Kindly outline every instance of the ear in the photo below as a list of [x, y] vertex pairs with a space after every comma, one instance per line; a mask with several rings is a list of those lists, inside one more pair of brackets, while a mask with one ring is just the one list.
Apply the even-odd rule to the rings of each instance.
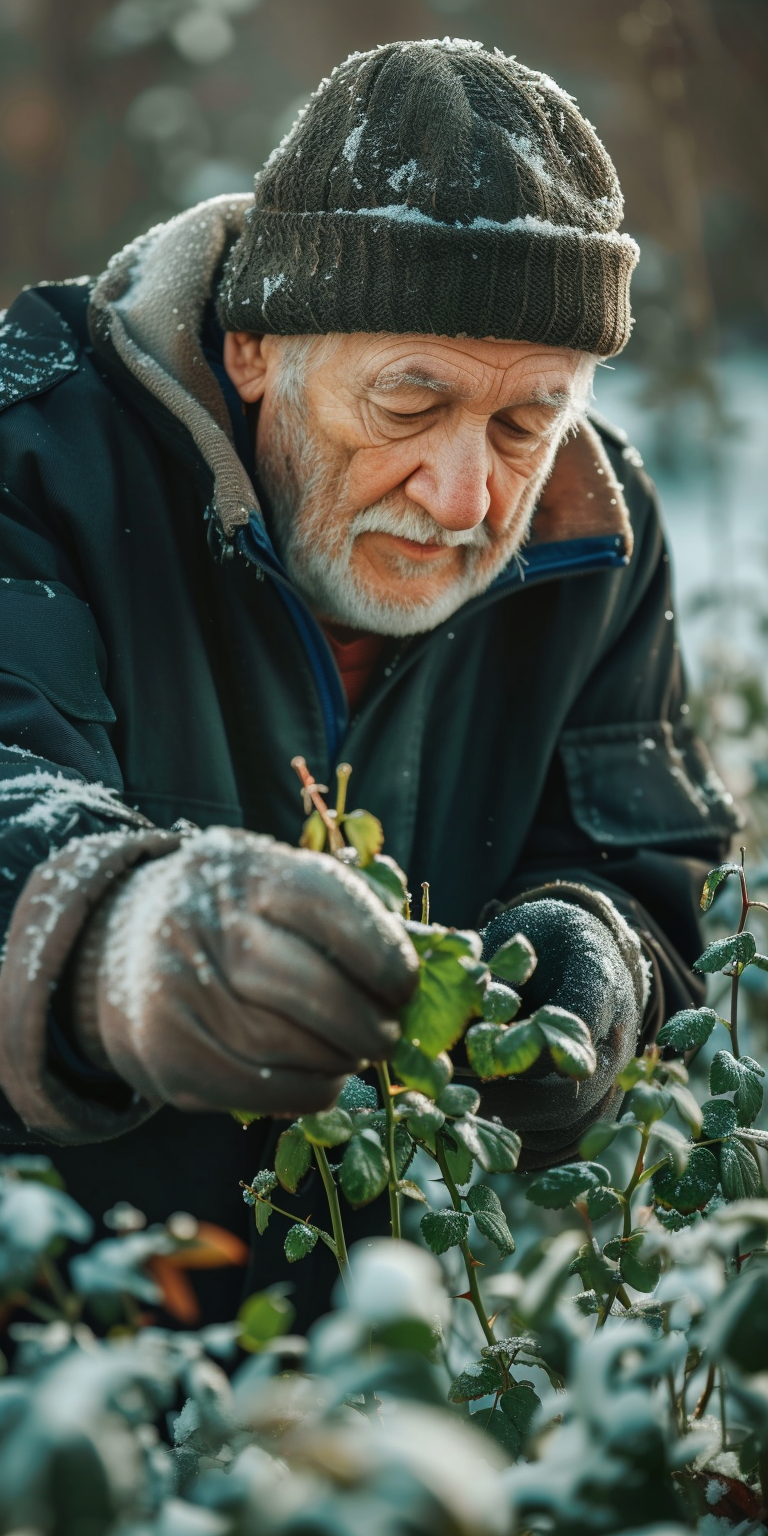
[[242, 400], [249, 405], [260, 400], [265, 390], [267, 367], [264, 351], [264, 337], [246, 332], [225, 332], [223, 359], [225, 369]]

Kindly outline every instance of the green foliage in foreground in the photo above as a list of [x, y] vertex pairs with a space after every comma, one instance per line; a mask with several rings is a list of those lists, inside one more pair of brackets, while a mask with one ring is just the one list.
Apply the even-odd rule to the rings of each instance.
[[[337, 1107], [285, 1127], [272, 1168], [261, 1168], [242, 1190], [260, 1235], [271, 1221], [285, 1222], [285, 1253], [293, 1266], [323, 1242], [339, 1264], [337, 1310], [302, 1339], [292, 1336], [290, 1286], [253, 1294], [230, 1325], [170, 1333], [152, 1321], [161, 1302], [183, 1320], [190, 1296], [185, 1269], [238, 1260], [228, 1235], [179, 1215], [149, 1230], [129, 1206], [108, 1213], [116, 1235], [87, 1249], [91, 1226], [45, 1158], [13, 1157], [0, 1161], [0, 1302], [9, 1318], [15, 1372], [0, 1383], [0, 1530], [88, 1536], [429, 1536], [590, 1536], [595, 1533], [653, 1536], [761, 1530], [768, 1490], [768, 1206], [760, 1162], [768, 1134], [755, 1125], [763, 1100], [763, 1068], [738, 1050], [738, 1001], [743, 974], [768, 967], [745, 927], [751, 904], [742, 868], [734, 865], [709, 875], [702, 904], [734, 873], [743, 889], [739, 932], [711, 942], [696, 968], [726, 977], [729, 1018], [710, 1008], [684, 1011], [667, 1021], [657, 1043], [624, 1070], [620, 1119], [591, 1126], [574, 1161], [524, 1179], [515, 1173], [521, 1143], [512, 1129], [482, 1115], [483, 1080], [522, 1072], [542, 1055], [549, 1071], [581, 1078], [595, 1069], [590, 1039], [581, 1020], [550, 1007], [521, 1020], [519, 994], [536, 962], [529, 944], [517, 936], [485, 967], [476, 934], [451, 931], [425, 921], [409, 926], [421, 961], [420, 988], [403, 1016], [404, 1037], [392, 1063], [375, 1067], [376, 1084], [350, 1077]], [[392, 1237], [347, 1250], [343, 1209], [366, 1204], [386, 1192]], [[327, 1211], [299, 1220], [281, 1207], [282, 1190], [296, 1194], [313, 1166], [325, 1192]], [[718, 1033], [705, 1103], [697, 1102], [678, 1052], [700, 1051]], [[354, 858], [379, 859], [381, 840], [362, 814], [355, 819]], [[472, 1078], [454, 1082], [447, 1049], [465, 1032]], [[66, 1260], [70, 1241], [84, 1249]]]

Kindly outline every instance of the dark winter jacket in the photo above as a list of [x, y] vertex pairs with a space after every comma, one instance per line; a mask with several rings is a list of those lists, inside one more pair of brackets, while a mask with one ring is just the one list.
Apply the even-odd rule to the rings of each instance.
[[[0, 851], [0, 913], [5, 927], [30, 871], [72, 839], [82, 839], [84, 881], [107, 832], [147, 857], [163, 851], [155, 829], [179, 820], [245, 826], [296, 843], [303, 814], [290, 759], [301, 752], [320, 782], [329, 783], [339, 759], [353, 763], [352, 799], [381, 817], [390, 851], [415, 882], [430, 881], [435, 919], [464, 926], [528, 888], [562, 877], [606, 891], [640, 934], [656, 974], [646, 1025], [652, 1030], [663, 1012], [701, 1000], [689, 967], [699, 948], [696, 902], [703, 867], [722, 856], [734, 824], [733, 806], [689, 729], [670, 595], [669, 566], [652, 486], [621, 434], [600, 423], [608, 491], [594, 517], [584, 497], [542, 499], [528, 548], [487, 591], [429, 634], [387, 644], [357, 715], [349, 720], [339, 674], [321, 631], [281, 570], [269, 543], [250, 479], [234, 446], [230, 412], [197, 341], [212, 282], [248, 200], [219, 199], [153, 233], [121, 256], [98, 284], [45, 285], [21, 294], [0, 331]], [[90, 1082], [46, 1027], [46, 1007], [29, 1002], [22, 1044], [0, 1056], [4, 1141], [49, 1148], [73, 1194], [96, 1214], [126, 1198], [159, 1220], [178, 1207], [247, 1233], [237, 1180], [254, 1175], [268, 1126], [243, 1133], [224, 1116], [187, 1116], [167, 1108], [141, 1124], [122, 1090]], [[51, 992], [87, 911], [57, 885], [25, 952], [30, 994]], [[222, 1314], [234, 1303], [234, 1279], [211, 1287], [209, 1312]], [[250, 1288], [270, 1278], [263, 1248]]]

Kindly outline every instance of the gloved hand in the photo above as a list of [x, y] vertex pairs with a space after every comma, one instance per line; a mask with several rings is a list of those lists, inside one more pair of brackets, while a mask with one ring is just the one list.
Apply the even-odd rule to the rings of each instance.
[[328, 856], [293, 848], [246, 831], [218, 826], [190, 836], [175, 852], [134, 869], [96, 910], [81, 943], [71, 997], [77, 1043], [96, 1065], [111, 1068], [149, 1103], [169, 1103], [186, 1110], [245, 1109], [279, 1116], [327, 1109], [340, 1091], [344, 1076], [365, 1061], [386, 1057], [400, 1035], [394, 1016], [415, 987], [418, 961], [401, 923], [387, 911], [355, 872]]
[[522, 1076], [491, 1082], [483, 1088], [483, 1113], [496, 1114], [521, 1133], [524, 1147], [530, 1151], [527, 1166], [539, 1166], [575, 1149], [579, 1139], [592, 1121], [617, 1113], [622, 1094], [612, 1084], [635, 1053], [651, 985], [650, 963], [644, 958], [639, 939], [607, 896], [581, 885], [561, 882], [532, 891], [497, 916], [482, 930], [483, 956], [493, 970], [493, 954], [513, 933], [523, 933], [535, 948], [538, 963], [530, 980], [520, 990], [523, 1000], [520, 1018], [549, 1002], [577, 1014], [590, 1028], [598, 1065], [593, 1077], [578, 1082], [555, 1073], [547, 1052]]

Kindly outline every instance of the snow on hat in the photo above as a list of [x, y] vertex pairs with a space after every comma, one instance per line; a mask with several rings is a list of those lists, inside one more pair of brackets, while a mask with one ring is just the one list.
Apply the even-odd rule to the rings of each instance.
[[640, 251], [632, 238], [618, 232], [624, 204], [613, 163], [573, 100], [548, 77], [478, 43], [449, 39], [390, 44], [351, 56], [324, 80], [256, 179], [255, 203], [225, 269], [217, 302], [225, 329], [286, 334], [349, 332], [418, 333], [531, 341], [611, 356], [623, 348], [630, 332], [629, 282]]

